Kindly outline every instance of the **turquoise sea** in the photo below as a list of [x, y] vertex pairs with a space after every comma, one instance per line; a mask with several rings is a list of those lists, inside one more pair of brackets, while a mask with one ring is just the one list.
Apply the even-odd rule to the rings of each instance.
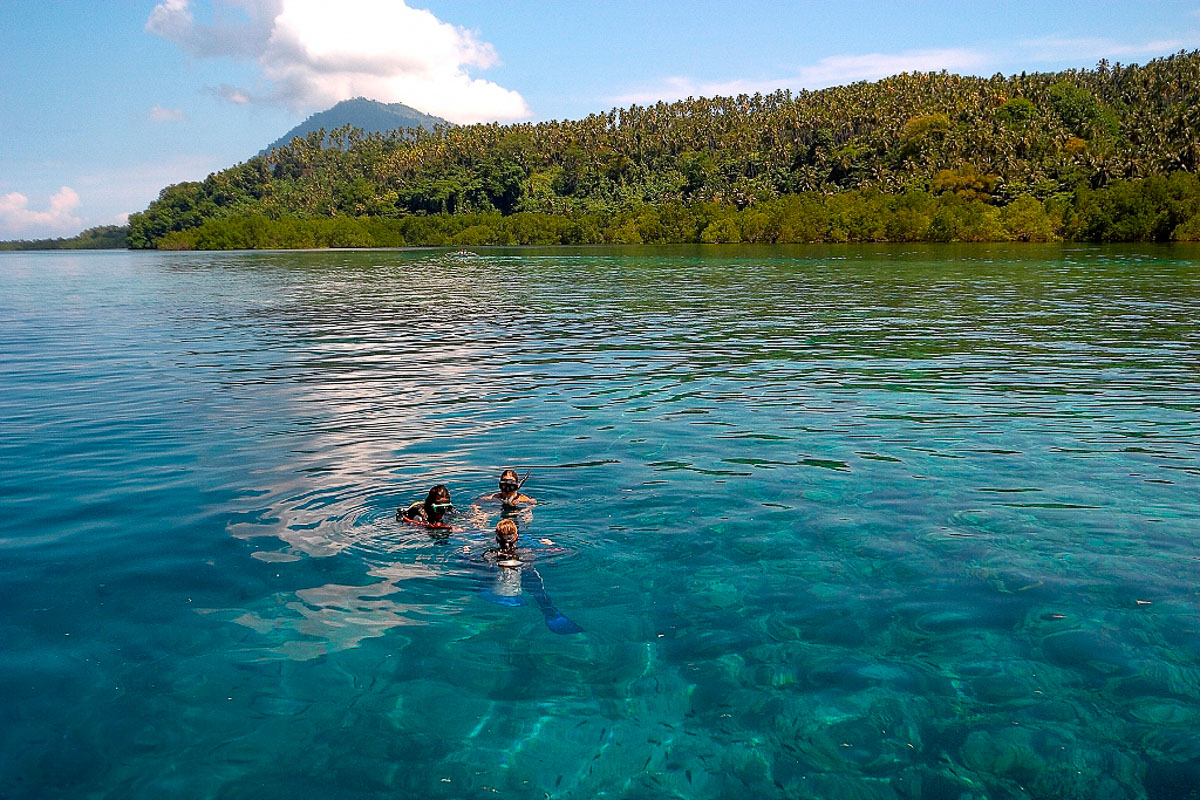
[[[1028, 246], [712, 248], [190, 254], [186, 253], [0, 253], [0, 798], [817, 798], [946, 800], [1200, 798], [1200, 248]], [[496, 509], [467, 512], [507, 466], [521, 470], [540, 505], [518, 520], [540, 583], [497, 593], [504, 577], [485, 559]], [[460, 512], [449, 538], [395, 522], [396, 506], [419, 500], [434, 483], [447, 483]], [[545, 602], [584, 628], [582, 634], [551, 631]]]

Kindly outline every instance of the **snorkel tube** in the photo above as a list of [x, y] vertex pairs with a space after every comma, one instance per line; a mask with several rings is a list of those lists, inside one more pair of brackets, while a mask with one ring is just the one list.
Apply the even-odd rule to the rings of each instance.
[[[509, 502], [501, 498], [501, 507], [505, 510], [514, 510], [520, 507], [516, 500]], [[516, 497], [519, 498], [521, 490], [530, 476], [532, 471], [530, 469], [518, 483], [515, 493]]]

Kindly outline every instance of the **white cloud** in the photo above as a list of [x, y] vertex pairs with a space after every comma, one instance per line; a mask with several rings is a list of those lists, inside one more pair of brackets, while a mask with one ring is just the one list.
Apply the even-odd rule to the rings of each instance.
[[800, 68], [796, 79], [799, 85], [805, 88], [821, 88], [864, 80], [874, 80], [906, 72], [925, 72], [946, 70], [952, 72], [969, 72], [984, 66], [990, 59], [981, 52], [965, 49], [909, 50], [898, 54], [884, 54], [876, 53], [852, 56], [836, 56], [823, 59], [816, 64]]
[[1133, 43], [1101, 38], [1044, 37], [1021, 42], [1027, 60], [1049, 62], [1077, 62], [1082, 67], [1090, 67], [1101, 59], [1117, 60], [1124, 58], [1151, 58], [1168, 55], [1185, 47], [1186, 43], [1181, 39], [1167, 39]]
[[162, 0], [151, 12], [146, 24], [146, 30], [176, 42], [193, 54], [203, 57], [227, 56], [238, 58], [257, 58], [270, 37], [273, 21], [280, 11], [283, 0], [227, 0], [214, 8], [214, 21], [207, 23], [197, 23], [192, 12], [191, 0]]
[[874, 80], [905, 72], [946, 70], [956, 72], [976, 70], [986, 65], [989, 60], [985, 53], [966, 49], [909, 50], [898, 54], [871, 54], [827, 57], [813, 64], [802, 66], [792, 75], [763, 80], [736, 80], [701, 82], [678, 76], [665, 79], [662, 85], [613, 97], [609, 99], [617, 104], [642, 103], [676, 100], [691, 96], [728, 96], [742, 94], [767, 93], [786, 88], [817, 89], [864, 80]]
[[246, 90], [227, 84], [224, 84], [212, 90], [217, 96], [231, 103], [241, 105], [245, 105], [251, 103], [252, 99]]
[[639, 104], [676, 100], [691, 96], [728, 96], [741, 94], [766, 93], [785, 88], [817, 89], [865, 80], [875, 80], [905, 72], [947, 71], [962, 74], [986, 74], [996, 71], [1001, 64], [1017, 61], [1030, 64], [1047, 64], [1057, 68], [1068, 66], [1090, 67], [1103, 58], [1114, 60], [1125, 58], [1145, 59], [1163, 56], [1196, 45], [1180, 39], [1165, 39], [1141, 42], [1120, 42], [1110, 39], [1094, 38], [1044, 37], [1022, 41], [1003, 52], [961, 48], [913, 50], [893, 54], [879, 53], [827, 57], [812, 64], [800, 66], [794, 74], [761, 80], [733, 79], [722, 81], [698, 81], [682, 76], [667, 77], [660, 84], [607, 98], [618, 105]]
[[0, 196], [0, 238], [43, 238], [78, 233], [83, 221], [72, 213], [79, 206], [80, 198], [75, 189], [64, 186], [50, 198], [48, 208], [42, 212], [29, 208], [29, 199], [23, 194], [15, 192]]
[[[493, 48], [469, 30], [443, 22], [428, 11], [411, 8], [402, 0], [245, 0], [230, 0], [215, 8], [216, 19], [205, 23], [196, 21], [190, 0], [163, 0], [152, 10], [146, 29], [175, 42], [196, 55], [247, 58], [256, 62], [269, 88], [261, 92], [228, 85], [214, 91], [233, 102], [283, 103], [296, 110], [317, 110], [357, 95], [386, 102], [401, 102], [455, 122], [512, 121], [532, 115], [521, 94], [470, 75], [467, 68], [485, 69], [499, 62]], [[243, 18], [229, 20], [235, 5]]]
[[154, 105], [149, 112], [149, 118], [154, 122], [161, 123], [175, 121], [183, 121], [187, 119], [186, 114], [181, 110], [168, 108], [158, 105]]

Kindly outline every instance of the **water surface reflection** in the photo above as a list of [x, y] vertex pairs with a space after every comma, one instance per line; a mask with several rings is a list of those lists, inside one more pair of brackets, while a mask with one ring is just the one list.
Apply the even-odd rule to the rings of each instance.
[[[0, 794], [35, 796], [50, 785], [97, 796], [292, 794], [470, 796], [756, 796], [881, 798], [1180, 798], [1200, 781], [1195, 573], [1200, 465], [1196, 251], [1191, 248], [983, 247], [489, 251], [467, 259], [431, 252], [7, 255], [0, 262], [0, 366], [5, 372], [2, 493], [5, 603]], [[447, 540], [395, 523], [395, 509], [442, 481], [465, 507], [507, 465], [534, 470], [528, 489], [542, 501], [521, 534], [562, 547], [538, 560], [548, 593], [586, 633], [558, 637], [536, 610], [486, 602], [479, 555], [490, 544], [495, 515], [463, 522]]]

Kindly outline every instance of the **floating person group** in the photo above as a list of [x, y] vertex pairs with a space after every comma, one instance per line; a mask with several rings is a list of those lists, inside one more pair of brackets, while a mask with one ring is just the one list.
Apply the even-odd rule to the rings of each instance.
[[[478, 524], [488, 517], [478, 503], [488, 501], [499, 501], [502, 516], [495, 528], [495, 546], [485, 551], [481, 559], [497, 569], [492, 584], [479, 592], [483, 598], [501, 606], [525, 606], [523, 591], [533, 596], [543, 614], [547, 628], [558, 634], [581, 633], [583, 629], [555, 608], [545, 588], [544, 580], [533, 564], [534, 557], [531, 549], [518, 547], [520, 533], [517, 519], [524, 515], [527, 520], [537, 500], [520, 492], [531, 473], [520, 478], [515, 470], [505, 469], [499, 477], [498, 491], [479, 497], [472, 505], [471, 521]], [[449, 490], [443, 483], [432, 487], [425, 498], [397, 510], [397, 519], [428, 528], [438, 538], [447, 538], [452, 528], [450, 521], [455, 510]], [[539, 539], [540, 544], [550, 546], [555, 545], [551, 539]]]

